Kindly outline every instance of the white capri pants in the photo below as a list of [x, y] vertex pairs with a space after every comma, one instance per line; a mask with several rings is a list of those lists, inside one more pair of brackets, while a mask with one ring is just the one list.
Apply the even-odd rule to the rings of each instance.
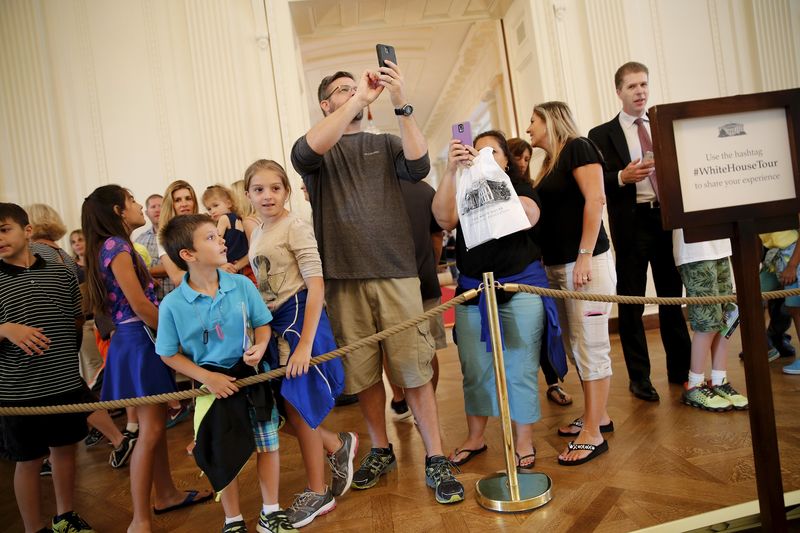
[[[610, 342], [608, 328], [609, 315], [612, 307], [612, 303], [557, 298], [556, 300], [566, 353], [576, 367], [580, 377], [584, 381], [598, 380], [611, 376]], [[611, 251], [591, 257], [591, 280], [583, 285], [582, 291], [600, 294], [616, 294], [616, 274]], [[573, 278], [574, 262], [562, 265], [546, 266], [547, 277], [551, 288], [574, 291]]]

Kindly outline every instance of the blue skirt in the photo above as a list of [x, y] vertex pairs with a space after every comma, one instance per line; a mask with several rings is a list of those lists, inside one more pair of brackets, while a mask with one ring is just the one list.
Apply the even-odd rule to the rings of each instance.
[[117, 325], [109, 346], [101, 395], [101, 400], [117, 400], [173, 392], [177, 390], [173, 372], [167, 367], [156, 353], [155, 348], [144, 323], [140, 321]]

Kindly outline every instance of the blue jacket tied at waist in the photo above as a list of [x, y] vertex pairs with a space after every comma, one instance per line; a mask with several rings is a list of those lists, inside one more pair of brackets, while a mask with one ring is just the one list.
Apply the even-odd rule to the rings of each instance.
[[[344, 384], [344, 369], [340, 359], [334, 359], [311, 367], [306, 374], [290, 379], [283, 379], [281, 386], [281, 396], [294, 406], [311, 428], [317, 428], [334, 406], [336, 397], [341, 394]], [[270, 324], [274, 332], [288, 343], [292, 354], [298, 345], [303, 326], [307, 291], [303, 290], [293, 296], [279, 308], [272, 311], [273, 319]], [[312, 358], [332, 351], [337, 348], [326, 312], [323, 308], [311, 351]], [[267, 358], [270, 368], [279, 367], [277, 344], [274, 338], [270, 345], [270, 352]]]
[[[544, 338], [542, 346], [547, 348], [547, 357], [561, 379], [566, 375], [567, 371], [566, 355], [562, 339], [562, 335], [555, 301], [551, 297], [541, 296], [545, 314]], [[535, 261], [527, 266], [524, 270], [517, 274], [496, 279], [500, 284], [515, 283], [547, 288], [549, 285], [544, 268], [540, 261]], [[486, 343], [488, 353], [492, 350], [492, 346], [487, 311], [485, 290], [480, 292], [478, 304], [481, 318], [481, 335], [480, 340]], [[463, 290], [477, 289], [483, 281], [460, 274], [458, 280], [459, 287]], [[502, 323], [500, 323], [501, 341], [502, 343]]]

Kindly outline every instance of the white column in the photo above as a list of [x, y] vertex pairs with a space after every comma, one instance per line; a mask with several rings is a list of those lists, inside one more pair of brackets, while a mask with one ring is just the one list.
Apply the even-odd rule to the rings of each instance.
[[798, 63], [798, 52], [794, 46], [794, 32], [800, 31], [800, 27], [792, 27], [798, 20], [792, 20], [789, 0], [759, 0], [752, 3], [756, 40], [758, 51], [758, 62], [764, 91], [793, 88], [800, 85], [800, 67]]
[[205, 167], [211, 181], [224, 181], [240, 174], [247, 163], [245, 143], [246, 126], [242, 119], [250, 111], [241, 107], [244, 102], [239, 99], [241, 88], [237, 86], [237, 74], [240, 66], [237, 61], [237, 47], [234, 42], [235, 28], [231, 19], [233, 15], [228, 4], [214, 0], [186, 0], [185, 9], [194, 86], [200, 123], [200, 136]]
[[584, 0], [587, 23], [589, 30], [589, 45], [594, 71], [594, 84], [597, 96], [600, 117], [604, 120], [608, 120], [618, 112], [619, 102], [615, 94], [613, 77], [618, 67], [629, 60], [629, 46], [626, 32], [619, 29], [625, 27], [625, 15], [622, 0], [604, 0], [598, 1]]
[[62, 169], [60, 151], [56, 135], [57, 120], [54, 108], [54, 98], [47, 68], [49, 61], [41, 2], [26, 0], [9, 0], [0, 4], [0, 88], [0, 128], [3, 132], [2, 161], [0, 165], [3, 186], [0, 195], [5, 200], [25, 204], [37, 202], [47, 203], [63, 214], [69, 206], [65, 202], [68, 196]]
[[304, 81], [305, 77], [301, 67], [301, 59], [298, 40], [295, 34], [288, 0], [256, 0], [263, 3], [266, 16], [266, 28], [268, 36], [268, 47], [271, 66], [270, 76], [272, 80], [278, 118], [280, 147], [285, 167], [291, 180], [294, 192], [291, 197], [291, 209], [303, 216], [310, 217], [311, 210], [300, 191], [300, 178], [293, 170], [290, 160], [290, 151], [295, 140], [306, 133], [310, 126]]

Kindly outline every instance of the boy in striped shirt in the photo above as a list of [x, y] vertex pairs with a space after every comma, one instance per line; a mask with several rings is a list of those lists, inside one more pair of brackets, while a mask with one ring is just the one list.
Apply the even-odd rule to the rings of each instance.
[[[36, 406], [81, 403], [92, 399], [78, 371], [78, 352], [82, 322], [80, 295], [75, 277], [60, 263], [48, 262], [30, 250], [29, 245], [32, 229], [26, 212], [16, 204], [0, 202], [0, 406]], [[73, 509], [75, 474], [75, 444], [87, 436], [86, 413], [70, 414], [23, 416], [0, 416], [0, 457], [16, 462], [14, 485], [16, 499], [26, 532], [56, 531], [91, 532], [91, 528]], [[41, 493], [39, 473], [43, 458], [49, 455], [52, 462], [57, 511], [50, 524], [46, 526], [41, 515]]]

